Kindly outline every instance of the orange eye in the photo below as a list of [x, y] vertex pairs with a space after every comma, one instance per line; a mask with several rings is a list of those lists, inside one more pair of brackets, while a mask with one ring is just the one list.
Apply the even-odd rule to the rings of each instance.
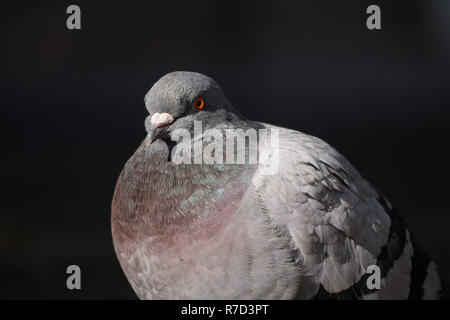
[[194, 109], [197, 110], [202, 110], [204, 108], [205, 102], [203, 98], [204, 97], [197, 97], [194, 102], [193, 105]]

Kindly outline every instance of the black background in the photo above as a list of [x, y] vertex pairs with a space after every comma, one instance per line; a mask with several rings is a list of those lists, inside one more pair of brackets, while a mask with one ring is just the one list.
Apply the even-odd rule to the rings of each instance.
[[[110, 232], [110, 203], [116, 180], [124, 164], [145, 136], [143, 123], [146, 115], [143, 96], [155, 81], [167, 72], [181, 70], [203, 72], [217, 80], [234, 106], [249, 118], [295, 129], [321, 137], [342, 152], [366, 178], [378, 187], [398, 209], [422, 245], [440, 267], [443, 274], [450, 279], [449, 189], [450, 47], [450, 2], [445, 0], [371, 1], [310, 1], [285, 2], [145, 1], [131, 3], [106, 1], [2, 2], [0, 6], [1, 62], [0, 81], [1, 129], [0, 298], [136, 298], [125, 278], [115, 257]], [[365, 27], [366, 7], [377, 3], [382, 9], [382, 30], [370, 31]], [[82, 268], [82, 291], [69, 291], [66, 287], [66, 266], [76, 264]], [[66, 7], [71, 4], [80, 5], [82, 14], [82, 30], [71, 31], [66, 28]]]

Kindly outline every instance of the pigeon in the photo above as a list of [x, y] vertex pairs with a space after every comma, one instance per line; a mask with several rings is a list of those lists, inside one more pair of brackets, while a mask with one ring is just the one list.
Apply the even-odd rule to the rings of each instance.
[[[145, 104], [149, 114], [145, 120], [146, 136], [136, 151], [126, 163], [118, 179], [112, 201], [111, 226], [115, 252], [128, 281], [140, 299], [355, 299], [362, 300], [395, 299], [440, 299], [446, 297], [447, 286], [439, 275], [436, 266], [421, 248], [391, 203], [380, 193], [337, 151], [321, 139], [296, 131], [246, 119], [232, 105], [220, 87], [212, 78], [199, 73], [179, 71], [167, 74], [158, 80], [145, 95]], [[271, 132], [274, 144], [260, 136], [257, 162], [252, 156], [254, 143], [244, 134], [251, 132]], [[198, 159], [212, 143], [221, 139], [227, 142], [209, 149], [210, 157]], [[231, 139], [224, 139], [227, 133], [235, 134]], [[232, 140], [234, 148], [226, 149]]]

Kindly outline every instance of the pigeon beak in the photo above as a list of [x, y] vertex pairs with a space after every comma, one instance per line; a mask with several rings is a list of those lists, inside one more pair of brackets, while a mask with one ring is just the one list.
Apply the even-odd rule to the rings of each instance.
[[147, 142], [147, 146], [149, 146], [152, 142], [152, 141], [156, 140], [165, 127], [173, 123], [174, 119], [169, 113], [157, 113], [153, 114], [150, 121], [154, 129], [151, 132], [149, 141]]

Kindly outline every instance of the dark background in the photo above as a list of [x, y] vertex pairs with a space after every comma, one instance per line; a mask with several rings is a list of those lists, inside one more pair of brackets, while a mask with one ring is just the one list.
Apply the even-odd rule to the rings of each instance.
[[[144, 137], [144, 94], [158, 78], [170, 71], [187, 70], [208, 74], [219, 82], [236, 108], [250, 118], [295, 129], [321, 137], [339, 150], [374, 184], [384, 193], [399, 210], [420, 242], [439, 266], [446, 277], [450, 278], [449, 160], [450, 54], [450, 0], [395, 1], [312, 1], [281, 1], [202, 2], [144, 1], [135, 3], [106, 1], [4, 2], [0, 4], [1, 63], [0, 76], [1, 133], [0, 298], [136, 298], [115, 257], [110, 232], [110, 203], [116, 180], [124, 164]], [[82, 30], [72, 32], [66, 28], [66, 7], [71, 4], [80, 5], [82, 13]], [[66, 290], [66, 266], [76, 264], [82, 268], [82, 291]], [[382, 11], [382, 30], [368, 31], [365, 25], [368, 4], [378, 4]]]

